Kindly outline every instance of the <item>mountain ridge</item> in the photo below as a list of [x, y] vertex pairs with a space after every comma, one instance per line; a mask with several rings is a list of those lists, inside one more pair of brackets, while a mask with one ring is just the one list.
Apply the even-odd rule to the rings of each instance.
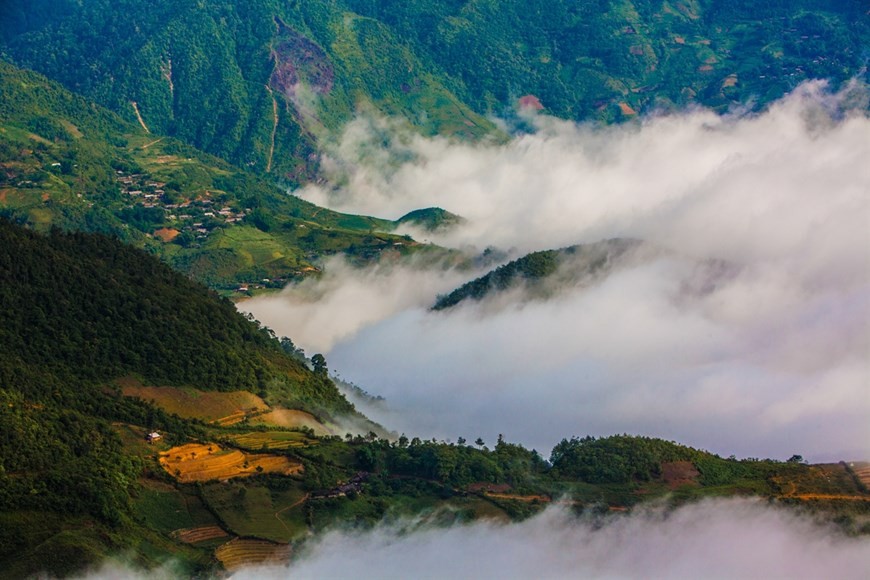
[[134, 121], [133, 101], [149, 126], [230, 161], [294, 184], [311, 181], [318, 173], [316, 154], [322, 142], [361, 109], [402, 118], [423, 133], [478, 139], [496, 130], [484, 116], [513, 117], [521, 100], [565, 119], [621, 121], [643, 112], [697, 104], [723, 111], [736, 105], [764, 106], [808, 78], [829, 78], [836, 83], [865, 73], [870, 25], [859, 0], [833, 5], [812, 0], [764, 5], [708, 0], [673, 3], [657, 0], [603, 1], [576, 5], [569, 2], [504, 2], [429, 0], [409, 2], [359, 0], [280, 3], [269, 0], [257, 0], [240, 7], [226, 1], [197, 4], [193, 2], [157, 3], [127, 0], [121, 10], [116, 3], [45, 0], [36, 3], [11, 0], [6, 5], [0, 33], [1, 48], [18, 63], [40, 71]]

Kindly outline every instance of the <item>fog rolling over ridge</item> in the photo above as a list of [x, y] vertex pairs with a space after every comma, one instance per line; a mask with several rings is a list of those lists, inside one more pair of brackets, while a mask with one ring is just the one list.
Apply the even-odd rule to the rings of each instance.
[[635, 578], [862, 578], [870, 562], [870, 545], [865, 540], [833, 535], [807, 518], [767, 506], [759, 500], [717, 500], [688, 505], [669, 513], [655, 508], [639, 509], [631, 515], [609, 519], [600, 527], [590, 520], [579, 520], [562, 509], [554, 507], [524, 522], [506, 525], [483, 522], [448, 528], [418, 527], [409, 535], [407, 523], [381, 526], [365, 533], [331, 532], [307, 548], [290, 568], [255, 568], [239, 571], [233, 578], [396, 578]]
[[[618, 237], [639, 238], [666, 250], [623, 265], [590, 284], [562, 286], [546, 300], [523, 300], [523, 289], [436, 313], [427, 311], [437, 297], [479, 273], [436, 272], [401, 266], [360, 271], [331, 262], [323, 283], [308, 282], [275, 298], [254, 299], [240, 306], [305, 348], [326, 351], [332, 369], [386, 399], [390, 410], [367, 410], [387, 427], [424, 437], [484, 439], [492, 445], [498, 433], [546, 452], [563, 436], [628, 432], [669, 438], [727, 455], [785, 458], [797, 452], [814, 461], [870, 457], [870, 187], [870, 131], [866, 87], [856, 83], [835, 94], [819, 82], [805, 84], [761, 114], [719, 116], [700, 109], [617, 127], [577, 125], [544, 117], [535, 120], [539, 131], [500, 145], [475, 145], [403, 135], [378, 150], [370, 136], [373, 122], [381, 132], [388, 122], [357, 121], [334, 149], [334, 166], [347, 185], [335, 191], [313, 186], [298, 193], [309, 199], [339, 209], [395, 217], [412, 208], [436, 205], [469, 219], [465, 225], [444, 234], [416, 234], [449, 246], [481, 249], [490, 245], [525, 252]], [[733, 266], [733, 276], [698, 281], [698, 265], [712, 258]]]

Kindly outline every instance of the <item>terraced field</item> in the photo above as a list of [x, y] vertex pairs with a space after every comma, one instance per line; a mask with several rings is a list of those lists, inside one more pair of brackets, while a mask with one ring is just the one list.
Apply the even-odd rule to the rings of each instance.
[[202, 444], [192, 443], [173, 448], [160, 454], [159, 460], [162, 467], [179, 481], [185, 483], [217, 479], [222, 480], [238, 477], [244, 477], [260, 473], [275, 473], [290, 475], [303, 472], [302, 464], [283, 456], [245, 453], [234, 449], [225, 449], [216, 444]]
[[182, 542], [190, 544], [205, 542], [216, 539], [229, 537], [228, 533], [217, 525], [210, 525], [176, 530], [171, 535]]
[[215, 555], [227, 571], [233, 571], [245, 566], [263, 564], [285, 564], [289, 562], [290, 554], [290, 547], [285, 544], [278, 544], [262, 540], [236, 538], [220, 546], [215, 551]]
[[265, 432], [253, 432], [241, 434], [233, 437], [233, 442], [242, 447], [250, 449], [282, 449], [306, 447], [317, 443], [317, 439], [310, 439], [300, 432], [286, 431], [270, 431]]
[[862, 483], [870, 489], [870, 463], [863, 462], [859, 463], [853, 463], [853, 470], [855, 474]]

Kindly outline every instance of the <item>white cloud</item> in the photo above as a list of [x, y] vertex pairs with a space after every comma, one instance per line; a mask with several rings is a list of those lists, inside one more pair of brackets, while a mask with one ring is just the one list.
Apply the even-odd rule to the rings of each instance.
[[483, 522], [447, 528], [425, 528], [407, 534], [404, 524], [383, 525], [370, 532], [333, 532], [314, 542], [288, 568], [258, 568], [240, 571], [233, 578], [420, 578], [491, 578], [508, 579], [545, 578], [864, 578], [870, 562], [870, 541], [840, 536], [806, 518], [751, 500], [718, 500], [686, 506], [670, 512], [655, 508], [609, 519], [600, 527], [587, 519], [576, 518], [560, 508], [550, 508], [542, 514], [518, 524], [505, 525]]
[[253, 315], [281, 336], [289, 336], [311, 354], [329, 349], [339, 341], [351, 338], [362, 328], [410, 308], [428, 306], [433, 292], [447, 292], [463, 281], [462, 273], [434, 270], [407, 264], [380, 264], [368, 269], [361, 269], [349, 265], [341, 258], [333, 258], [326, 263], [322, 277], [318, 279], [308, 279], [297, 285], [288, 287], [278, 295], [265, 296], [239, 303], [239, 310]]
[[[796, 452], [814, 460], [870, 457], [870, 191], [870, 121], [862, 86], [829, 95], [821, 83], [810, 83], [759, 115], [720, 117], [704, 110], [646, 120], [634, 125], [602, 128], [543, 119], [538, 134], [522, 136], [504, 145], [471, 145], [404, 135], [382, 151], [365, 139], [372, 129], [360, 121], [336, 153], [336, 171], [348, 171], [344, 187], [332, 192], [312, 186], [301, 194], [340, 209], [395, 217], [413, 208], [438, 205], [470, 219], [468, 225], [442, 236], [441, 243], [536, 250], [620, 236], [642, 238], [672, 250], [632, 262], [592, 286], [566, 288], [548, 301], [509, 301], [460, 307], [440, 313], [426, 312], [436, 295], [457, 285], [457, 274], [405, 269], [356, 271], [332, 263], [325, 281], [287, 290], [280, 299], [251, 301], [245, 305], [266, 323], [300, 343], [327, 349], [331, 367], [374, 393], [386, 396], [394, 414], [371, 411], [386, 426], [426, 437], [483, 437], [492, 443], [498, 433], [545, 451], [563, 436], [625, 432], [666, 437], [728, 455], [787, 457]], [[735, 267], [735, 275], [712, 279], [698, 263], [708, 258], [725, 259]], [[319, 302], [304, 302], [301, 296], [314, 291]]]

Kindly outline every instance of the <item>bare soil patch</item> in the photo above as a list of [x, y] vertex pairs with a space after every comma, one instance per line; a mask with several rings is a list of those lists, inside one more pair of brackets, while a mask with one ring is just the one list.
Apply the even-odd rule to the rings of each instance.
[[154, 231], [153, 235], [162, 241], [166, 243], [172, 242], [180, 233], [179, 230], [172, 228], [161, 228], [155, 231]]
[[304, 411], [284, 409], [275, 409], [267, 413], [258, 416], [251, 421], [254, 424], [264, 424], [288, 428], [296, 428], [305, 427], [313, 429], [316, 435], [327, 435], [331, 434], [330, 430], [319, 421], [312, 415]]
[[701, 474], [690, 461], [672, 462], [662, 463], [662, 478], [667, 485], [672, 489], [687, 485], [691, 485], [695, 486], [699, 485], [697, 479]]

